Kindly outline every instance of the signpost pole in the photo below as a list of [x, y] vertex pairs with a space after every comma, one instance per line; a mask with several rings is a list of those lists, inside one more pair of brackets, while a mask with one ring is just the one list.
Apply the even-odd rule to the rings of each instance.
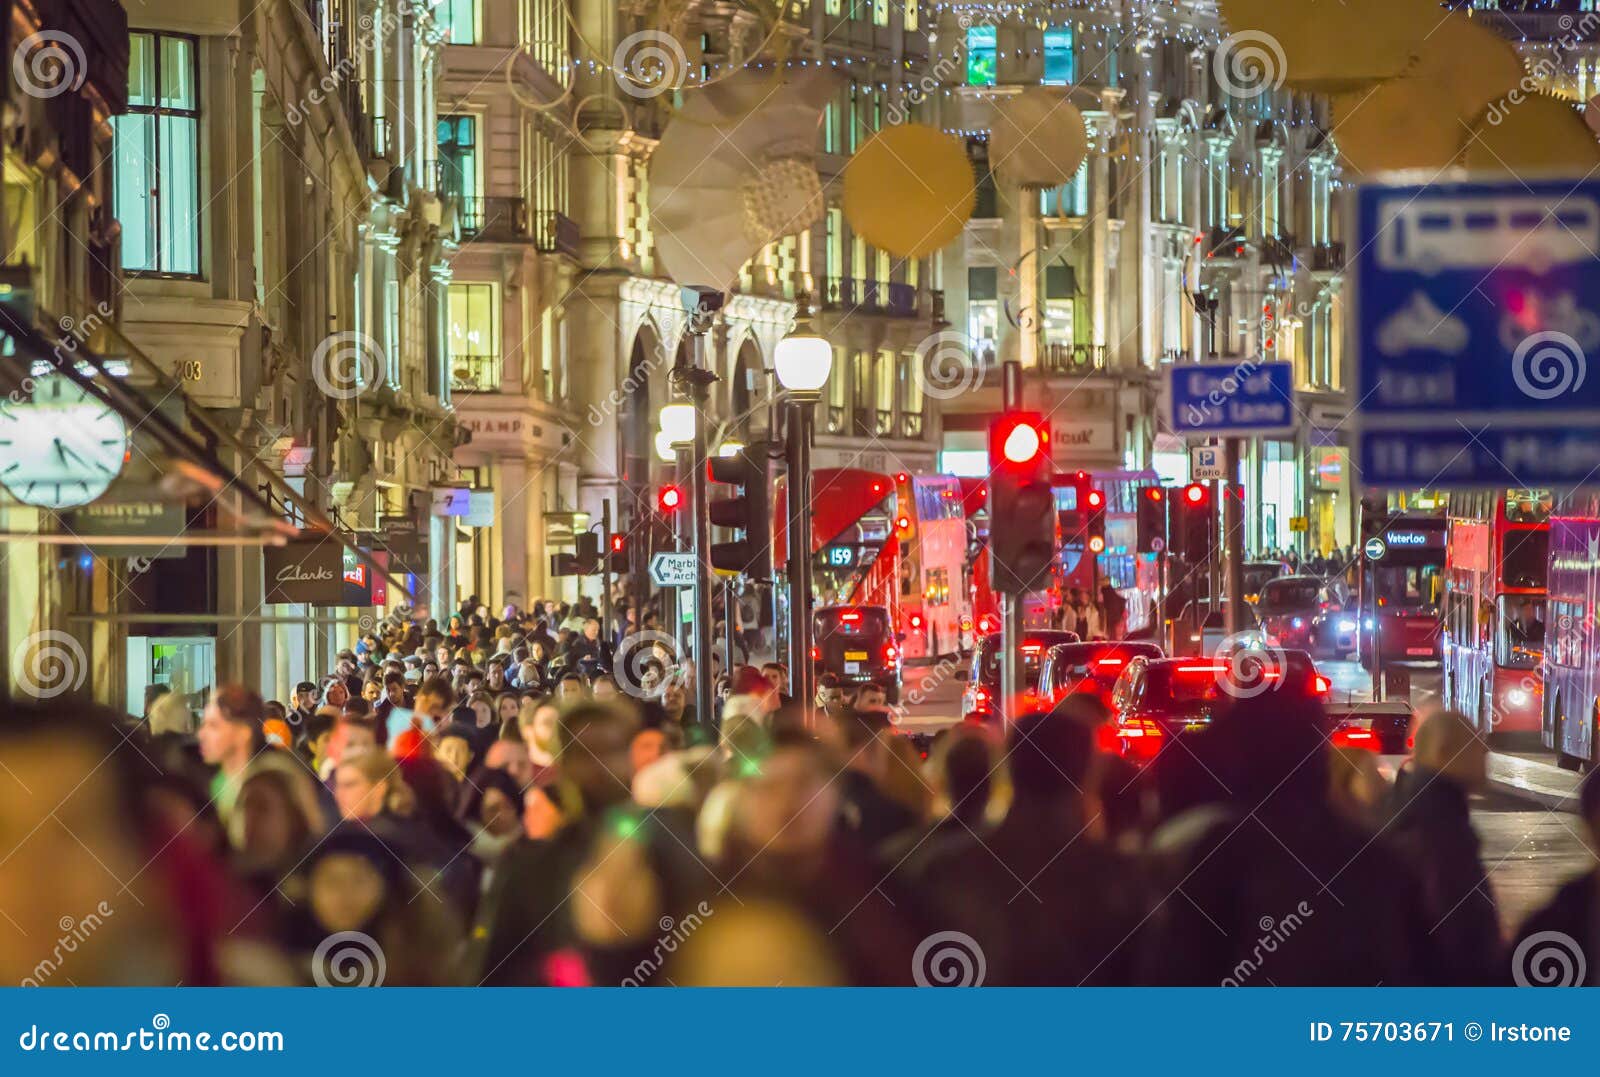
[[[1001, 713], [1006, 724], [1014, 721], [1018, 715], [1023, 688], [1023, 669], [1021, 659], [1024, 596], [1020, 594], [1006, 594], [1001, 596], [1002, 606], [1002, 644]], [[1008, 361], [1003, 366], [1003, 408], [1008, 411], [1022, 408], [1022, 367], [1017, 361]], [[991, 520], [991, 528], [1001, 525], [1002, 521]]]
[[1224, 612], [1224, 631], [1229, 637], [1243, 628], [1245, 617], [1243, 558], [1243, 508], [1242, 491], [1237, 482], [1241, 438], [1231, 437], [1225, 439], [1224, 464], [1226, 475], [1218, 484], [1223, 496], [1223, 519], [1226, 575], [1226, 602]]
[[601, 637], [603, 653], [613, 651], [614, 628], [611, 589], [610, 555], [611, 547], [611, 499], [602, 499], [601, 532], [601, 559], [600, 563], [602, 628]]
[[815, 698], [815, 678], [811, 655], [810, 611], [812, 586], [810, 549], [812, 532], [809, 508], [814, 402], [792, 394], [786, 408], [788, 413], [786, 508], [788, 608], [789, 618], [789, 653], [792, 689], [809, 717]]

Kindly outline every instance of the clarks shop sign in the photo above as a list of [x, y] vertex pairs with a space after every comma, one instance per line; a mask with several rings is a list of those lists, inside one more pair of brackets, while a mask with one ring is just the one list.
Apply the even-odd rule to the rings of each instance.
[[342, 603], [344, 595], [344, 547], [332, 539], [317, 541], [292, 542], [280, 547], [266, 547], [264, 551], [264, 602], [269, 603], [300, 603], [325, 606], [336, 606]]

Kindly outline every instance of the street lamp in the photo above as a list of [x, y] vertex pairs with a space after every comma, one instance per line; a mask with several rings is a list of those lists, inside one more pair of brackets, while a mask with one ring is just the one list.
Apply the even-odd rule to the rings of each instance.
[[674, 403], [663, 406], [659, 416], [659, 424], [662, 435], [674, 448], [693, 445], [696, 431], [696, 411], [692, 403]]
[[[674, 462], [676, 482], [682, 487], [692, 491], [698, 488], [694, 484], [694, 446], [697, 424], [697, 411], [692, 403], [681, 402], [664, 405], [658, 415], [659, 432], [655, 440], [656, 451], [663, 461]], [[677, 514], [676, 523], [680, 548], [694, 549], [694, 514], [704, 511], [701, 500], [692, 500], [688, 511]], [[679, 596], [675, 591], [670, 605], [677, 655], [681, 658], [688, 653]], [[702, 678], [697, 670], [697, 685]]]
[[810, 556], [811, 446], [814, 435], [814, 410], [833, 366], [833, 348], [827, 339], [811, 331], [807, 298], [800, 296], [794, 332], [779, 342], [774, 353], [774, 372], [786, 393], [788, 430], [786, 445], [788, 477], [787, 510], [790, 666], [797, 696], [806, 708], [814, 706], [815, 690], [811, 653], [810, 605], [812, 588]]

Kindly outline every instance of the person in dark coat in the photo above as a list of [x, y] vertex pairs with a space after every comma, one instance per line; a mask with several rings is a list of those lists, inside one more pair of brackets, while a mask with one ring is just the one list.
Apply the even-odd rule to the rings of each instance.
[[1451, 711], [1435, 711], [1417, 729], [1413, 768], [1396, 792], [1392, 820], [1385, 835], [1420, 877], [1430, 916], [1429, 933], [1436, 943], [1434, 982], [1445, 985], [1484, 985], [1504, 982], [1507, 973], [1496, 904], [1480, 854], [1480, 843], [1470, 821], [1469, 796], [1487, 782], [1487, 748], [1467, 718]]
[[[1520, 928], [1511, 956], [1510, 973], [1517, 986], [1600, 986], [1600, 867], [1594, 867], [1564, 884], [1546, 905], [1532, 913]], [[1600, 771], [1591, 771], [1579, 789], [1579, 807], [1592, 848], [1600, 849]]]
[[1165, 749], [1163, 756], [1191, 756], [1195, 765], [1156, 773], [1156, 788], [1183, 805], [1153, 832], [1147, 847], [1150, 914], [1140, 933], [1138, 984], [1211, 986], [1342, 986], [1415, 985], [1427, 982], [1432, 966], [1432, 925], [1418, 885], [1404, 861], [1366, 829], [1336, 814], [1329, 801], [1327, 751], [1320, 702], [1286, 699], [1271, 691], [1235, 702], [1204, 732], [1187, 735]]
[[[1062, 713], [1025, 715], [1013, 725], [1007, 757], [1014, 793], [1006, 818], [989, 832], [951, 831], [932, 839], [896, 878], [901, 892], [924, 897], [924, 923], [931, 932], [955, 931], [977, 945], [969, 964], [981, 953], [984, 984], [1024, 986], [1063, 985], [1112, 985], [1130, 982], [1134, 933], [1144, 913], [1134, 864], [1096, 836], [1084, 793], [1090, 786], [1094, 736], [1089, 726]], [[936, 983], [937, 969], [919, 969], [924, 977]]]

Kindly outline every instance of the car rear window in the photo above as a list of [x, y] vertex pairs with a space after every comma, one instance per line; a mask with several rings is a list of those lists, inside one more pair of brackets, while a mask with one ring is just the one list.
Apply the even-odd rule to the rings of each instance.
[[853, 610], [825, 611], [815, 614], [816, 633], [819, 641], [836, 636], [862, 636], [882, 638], [888, 635], [888, 618], [885, 610], [873, 608], [862, 608]]
[[1260, 604], [1265, 607], [1284, 608], [1301, 608], [1313, 605], [1317, 602], [1320, 587], [1316, 581], [1286, 581], [1278, 580], [1266, 583], [1261, 591]]

